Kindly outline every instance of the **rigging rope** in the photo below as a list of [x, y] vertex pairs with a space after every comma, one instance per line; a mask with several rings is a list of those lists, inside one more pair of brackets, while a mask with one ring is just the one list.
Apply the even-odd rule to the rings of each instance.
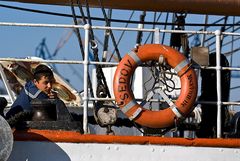
[[[97, 83], [97, 96], [101, 98], [102, 97], [111, 97], [107, 84], [104, 74], [100, 65], [96, 65]], [[90, 27], [90, 31], [89, 33], [91, 48], [93, 51], [94, 59], [95, 61], [99, 61], [98, 54], [98, 48], [95, 40], [94, 39], [94, 34], [92, 29]], [[88, 2], [89, 1], [85, 0], [87, 16], [88, 17], [88, 22], [91, 27], [92, 25], [90, 13], [89, 6], [88, 7]], [[83, 9], [82, 11], [82, 6], [79, 0], [77, 1], [81, 14], [84, 14]], [[85, 24], [87, 21], [85, 20], [83, 20]], [[86, 17], [84, 15], [82, 16]]]
[[[109, 31], [112, 41], [114, 47], [119, 60], [120, 62], [122, 58], [121, 58], [119, 50], [117, 46], [115, 38], [112, 32], [112, 30], [109, 30]], [[107, 25], [110, 25], [110, 23], [108, 19], [104, 8], [103, 7], [102, 1], [100, 0], [98, 0], [101, 7], [101, 8], [105, 21]]]
[[[146, 44], [152, 34], [151, 44], [152, 42], [153, 44], [154, 34], [154, 33], [149, 33], [148, 36], [145, 41], [144, 44]], [[156, 11], [154, 14], [154, 21], [152, 22], [157, 22], [160, 18], [162, 14], [162, 11], [156, 19]], [[156, 28], [155, 27], [155, 24], [153, 24], [152, 29]], [[163, 34], [164, 34], [164, 33], [163, 32]]]
[[[143, 29], [144, 27], [144, 22], [146, 14], [146, 13], [144, 10], [140, 16], [140, 23], [138, 25], [138, 29]], [[143, 33], [142, 31], [138, 31], [137, 34], [136, 44], [135, 48], [137, 48], [140, 44], [141, 46], [141, 44]]]
[[[75, 30], [79, 45], [83, 60], [84, 58], [85, 60], [84, 49], [81, 39], [81, 36], [80, 32], [78, 28], [75, 29]], [[75, 11], [73, 4], [73, 0], [70, 0], [70, 4], [72, 13], [72, 15], [74, 22], [75, 25], [79, 25], [78, 24]]]
[[[165, 35], [166, 33], [164, 31], [162, 38], [162, 44], [164, 44]], [[166, 14], [165, 23], [166, 23], [168, 22], [169, 13]], [[166, 30], [167, 26], [166, 24], [164, 26], [164, 30]]]
[[[76, 33], [77, 35], [80, 48], [82, 55], [83, 60], [85, 56], [84, 55], [84, 51], [81, 39], [80, 33], [78, 27], [77, 30], [78, 32]], [[88, 75], [87, 74], [88, 80], [88, 86], [90, 90], [90, 94], [92, 98], [94, 96], [92, 87], [92, 83], [90, 78], [89, 73], [87, 73]], [[77, 23], [77, 21], [74, 8], [73, 4], [73, 0], [70, 0], [71, 9], [73, 14], [74, 23]], [[93, 101], [93, 105], [95, 106], [96, 105], [95, 101]]]
[[[182, 33], [171, 33], [170, 44], [170, 46], [176, 48], [178, 50], [180, 50], [181, 44], [181, 37]], [[175, 14], [175, 18], [176, 18], [175, 22], [176, 24], [173, 29], [176, 30], [184, 30], [185, 20], [186, 15], [181, 15], [183, 14], [179, 15]]]
[[[174, 48], [179, 51], [180, 51], [181, 46], [182, 48], [183, 54], [188, 58], [190, 51], [188, 39], [188, 35], [185, 33], [171, 33], [170, 44], [170, 46]], [[178, 25], [174, 26], [174, 30], [185, 30], [185, 19], [187, 15], [186, 13], [182, 13], [179, 15], [175, 14], [175, 19], [176, 17], [175, 23]]]
[[[110, 32], [108, 28], [106, 31], [105, 29], [104, 36], [105, 34], [104, 39], [103, 52], [102, 61], [105, 62], [106, 62], [107, 58], [108, 48], [109, 38]], [[112, 9], [109, 9], [108, 12], [108, 18], [111, 18], [112, 14]], [[111, 22], [108, 23], [110, 24], [106, 23], [105, 26], [109, 27]]]
[[[121, 40], [122, 40], [123, 36], [126, 31], [127, 30], [124, 30], [122, 31], [117, 43], [117, 47], [119, 45]], [[116, 50], [114, 48], [114, 50], [111, 55], [109, 59], [109, 63], [110, 62]], [[132, 12], [128, 20], [130, 21], [132, 18], [135, 12], [136, 11], [132, 11]], [[126, 23], [125, 28], [127, 28], [129, 24], [130, 23]]]

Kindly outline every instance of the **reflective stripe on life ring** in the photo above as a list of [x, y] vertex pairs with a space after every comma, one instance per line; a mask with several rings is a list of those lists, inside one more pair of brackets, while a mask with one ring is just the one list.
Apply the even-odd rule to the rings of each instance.
[[[156, 44], [147, 44], [148, 45], [139, 46], [137, 53], [132, 51], [123, 58], [117, 67], [114, 78], [113, 85], [114, 93], [116, 102], [123, 112], [127, 115], [129, 119], [133, 120], [140, 125], [152, 128], [162, 128], [172, 126], [174, 123], [175, 118], [186, 117], [191, 111], [197, 95], [197, 81], [195, 72], [190, 66], [186, 58], [182, 54], [170, 47], [162, 45]], [[134, 96], [130, 86], [130, 80], [135, 70], [138, 66], [144, 62], [154, 60], [158, 61], [161, 55], [165, 58], [165, 60], [176, 72], [180, 78], [181, 84], [181, 91], [179, 96], [175, 103], [171, 102], [171, 100], [167, 97], [163, 96], [169, 105], [169, 107], [163, 110], [155, 111], [147, 110], [137, 103]]]

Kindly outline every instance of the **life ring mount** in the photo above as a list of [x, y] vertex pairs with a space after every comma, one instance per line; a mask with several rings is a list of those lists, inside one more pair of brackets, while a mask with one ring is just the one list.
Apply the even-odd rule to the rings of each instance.
[[[154, 128], [161, 128], [168, 127], [173, 125], [176, 118], [180, 118], [185, 117], [190, 113], [193, 108], [194, 103], [197, 95], [197, 80], [195, 71], [191, 67], [186, 57], [174, 49], [168, 46], [156, 44], [147, 44], [139, 47], [137, 51], [132, 51], [127, 54], [121, 61], [117, 67], [114, 77], [113, 84], [113, 88], [116, 102], [122, 111], [127, 115], [129, 119], [133, 120], [143, 126]], [[166, 62], [175, 70], [177, 74], [180, 78], [181, 84], [181, 91], [179, 96], [175, 103], [169, 100], [167, 96], [163, 96], [169, 105], [169, 107], [163, 110], [155, 111], [147, 110], [137, 103], [134, 96], [130, 86], [130, 80], [136, 68], [140, 65], [145, 62], [154, 60], [157, 61], [163, 56]]]

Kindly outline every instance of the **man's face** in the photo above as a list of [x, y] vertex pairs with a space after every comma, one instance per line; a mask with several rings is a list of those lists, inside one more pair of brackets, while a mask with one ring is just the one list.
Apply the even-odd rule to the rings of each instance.
[[34, 83], [38, 89], [47, 94], [49, 94], [52, 88], [52, 84], [54, 83], [54, 78], [50, 77], [42, 76], [40, 80], [38, 80], [38, 81], [34, 79]]

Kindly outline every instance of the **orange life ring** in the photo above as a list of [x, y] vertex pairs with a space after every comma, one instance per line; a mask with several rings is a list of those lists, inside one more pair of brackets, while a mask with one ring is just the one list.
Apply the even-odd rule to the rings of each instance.
[[[186, 58], [180, 53], [174, 49], [170, 47], [162, 45], [156, 44], [148, 44], [139, 47], [137, 52], [132, 51], [123, 58], [117, 67], [114, 77], [113, 86], [115, 98], [116, 102], [123, 112], [127, 115], [129, 119], [133, 120], [140, 125], [152, 128], [162, 128], [172, 126], [176, 117], [177, 118], [186, 117], [191, 111], [197, 95], [197, 84], [196, 73], [191, 67]], [[137, 103], [134, 96], [130, 86], [130, 80], [135, 70], [138, 66], [144, 62], [152, 60], [159, 60], [160, 56], [165, 58], [165, 60], [176, 72], [180, 78], [181, 84], [181, 91], [179, 96], [175, 103], [170, 103], [170, 107], [163, 110], [155, 111], [151, 111], [144, 108]]]

